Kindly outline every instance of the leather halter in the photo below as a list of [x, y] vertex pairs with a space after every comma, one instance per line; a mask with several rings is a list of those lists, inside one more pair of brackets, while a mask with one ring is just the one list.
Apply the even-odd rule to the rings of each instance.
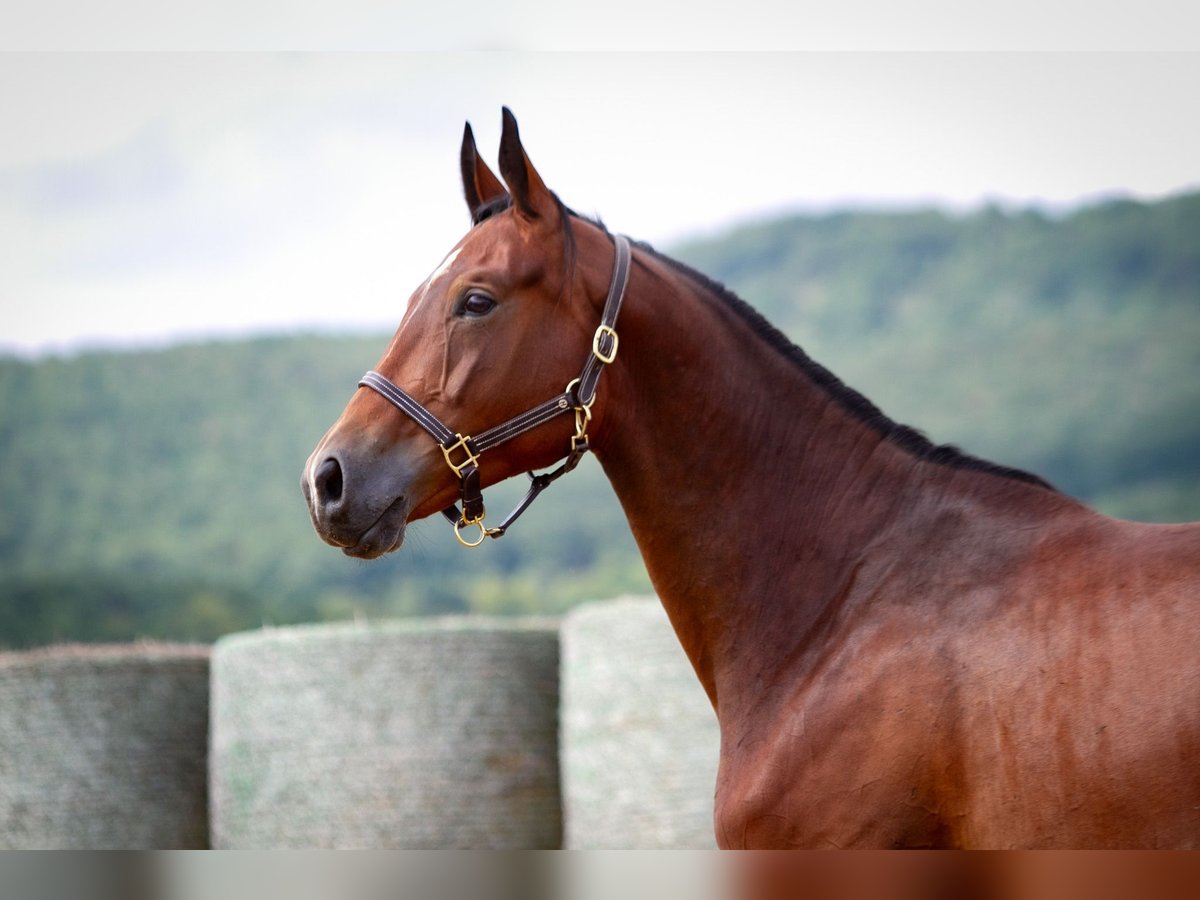
[[[616, 254], [609, 288], [600, 323], [593, 337], [592, 349], [579, 377], [570, 382], [563, 392], [537, 406], [475, 436], [465, 436], [450, 429], [416, 400], [380, 373], [369, 370], [358, 382], [358, 386], [372, 389], [410, 417], [440, 445], [447, 464], [459, 479], [462, 511], [454, 504], [441, 512], [453, 525], [456, 538], [465, 547], [479, 546], [486, 537], [499, 538], [551, 483], [575, 468], [589, 448], [587, 428], [600, 374], [616, 357], [618, 342], [615, 326], [629, 278], [631, 253], [628, 239], [616, 234], [614, 240]], [[564, 462], [552, 471], [540, 474], [528, 473], [531, 485], [525, 497], [499, 526], [490, 529], [483, 526], [485, 511], [480, 483], [479, 457], [483, 453], [569, 411], [575, 412], [576, 430]], [[460, 531], [465, 526], [477, 526], [480, 534], [476, 540], [468, 541]]]

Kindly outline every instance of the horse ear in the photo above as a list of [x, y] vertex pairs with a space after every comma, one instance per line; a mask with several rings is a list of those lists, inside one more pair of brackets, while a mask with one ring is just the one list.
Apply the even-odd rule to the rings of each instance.
[[554, 196], [545, 185], [526, 154], [520, 140], [516, 119], [508, 108], [503, 107], [503, 123], [499, 158], [501, 174], [508, 186], [513, 199], [514, 207], [519, 215], [530, 220], [542, 218], [553, 220], [557, 215], [558, 206]]
[[465, 125], [460, 156], [460, 162], [465, 198], [473, 221], [475, 221], [480, 209], [488, 203], [506, 193], [505, 187], [479, 156], [471, 127], [468, 121]]

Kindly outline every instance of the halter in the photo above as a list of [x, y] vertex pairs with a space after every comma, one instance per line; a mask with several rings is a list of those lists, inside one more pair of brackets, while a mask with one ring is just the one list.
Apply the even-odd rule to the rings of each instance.
[[[486, 537], [499, 538], [550, 484], [576, 467], [589, 448], [587, 429], [599, 377], [604, 367], [615, 360], [619, 343], [615, 325], [628, 282], [631, 256], [628, 239], [620, 235], [614, 235], [616, 255], [610, 284], [600, 323], [593, 337], [591, 351], [578, 378], [571, 381], [559, 395], [473, 437], [453, 431], [412, 397], [380, 373], [369, 370], [358, 382], [358, 386], [372, 389], [410, 417], [440, 445], [446, 462], [459, 480], [462, 511], [454, 504], [441, 512], [452, 523], [456, 539], [465, 547], [478, 547]], [[576, 429], [564, 462], [552, 471], [540, 474], [528, 473], [531, 485], [527, 494], [499, 526], [487, 529], [482, 523], [485, 517], [479, 470], [479, 458], [481, 454], [567, 412], [574, 411]], [[466, 540], [460, 530], [465, 526], [478, 526], [479, 534], [476, 540]]]

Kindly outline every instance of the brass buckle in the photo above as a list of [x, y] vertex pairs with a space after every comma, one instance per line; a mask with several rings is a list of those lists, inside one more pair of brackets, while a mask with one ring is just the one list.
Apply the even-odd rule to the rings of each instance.
[[[462, 470], [469, 465], [478, 465], [478, 456], [471, 451], [467, 442], [471, 440], [470, 436], [465, 437], [460, 434], [456, 434], [457, 441], [449, 446], [440, 446], [447, 464], [461, 480]], [[453, 460], [451, 454], [458, 449], [462, 449], [467, 458], [457, 465]]]
[[[602, 364], [610, 364], [614, 361], [617, 354], [619, 340], [615, 328], [601, 323], [594, 335], [592, 345], [592, 353]], [[611, 350], [606, 354], [600, 350], [600, 342], [605, 335], [610, 336], [612, 341]]]

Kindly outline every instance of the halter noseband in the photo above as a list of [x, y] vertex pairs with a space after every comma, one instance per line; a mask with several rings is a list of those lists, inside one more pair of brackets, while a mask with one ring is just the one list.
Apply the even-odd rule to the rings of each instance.
[[[454, 504], [441, 512], [454, 526], [455, 536], [464, 547], [477, 547], [486, 537], [499, 538], [550, 484], [575, 468], [589, 448], [587, 429], [600, 372], [617, 357], [618, 341], [615, 325], [628, 281], [631, 255], [628, 239], [620, 235], [614, 235], [616, 255], [610, 284], [600, 323], [593, 337], [591, 352], [579, 377], [570, 382], [561, 394], [473, 437], [454, 432], [417, 401], [380, 373], [369, 370], [357, 384], [377, 392], [412, 419], [438, 442], [448, 465], [460, 481], [462, 511]], [[508, 441], [568, 411], [574, 411], [576, 427], [565, 461], [551, 472], [539, 474], [527, 473], [531, 481], [530, 489], [518, 505], [500, 525], [494, 528], [484, 528], [485, 511], [480, 483], [479, 458], [482, 453]], [[478, 526], [480, 535], [470, 542], [461, 535], [463, 526]]]

